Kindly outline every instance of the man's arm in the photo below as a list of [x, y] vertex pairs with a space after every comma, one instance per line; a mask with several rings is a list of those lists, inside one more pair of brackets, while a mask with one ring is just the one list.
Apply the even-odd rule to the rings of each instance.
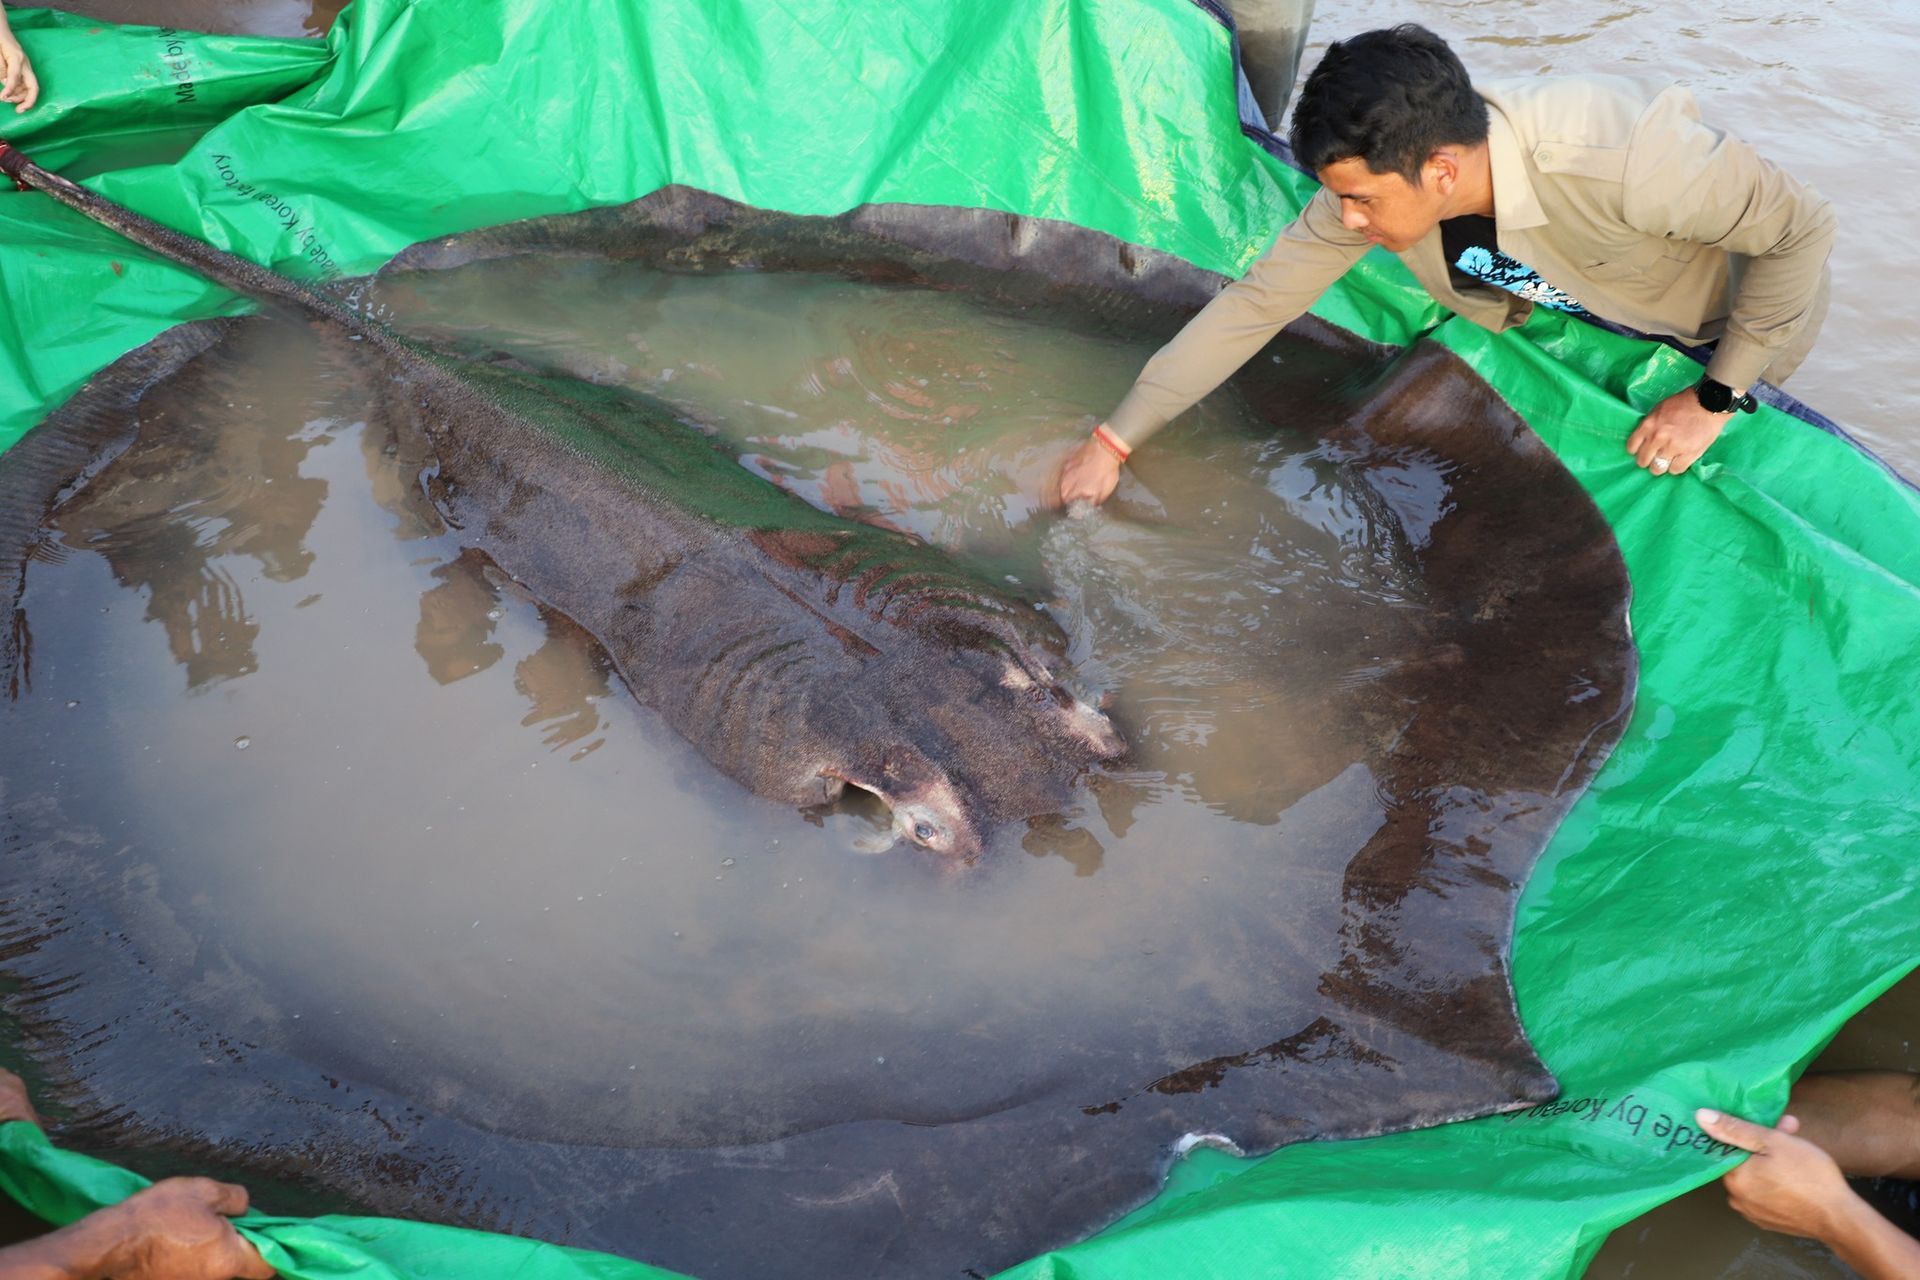
[[[277, 1273], [226, 1219], [246, 1211], [249, 1197], [243, 1188], [202, 1178], [169, 1178], [67, 1226], [30, 1241], [0, 1249], [0, 1280], [219, 1280], [271, 1280]], [[40, 1126], [42, 1122], [32, 1106], [24, 1082], [13, 1073], [0, 1068], [0, 1123], [18, 1121]]]
[[1106, 424], [1129, 450], [1136, 447], [1227, 379], [1282, 328], [1301, 315], [1368, 250], [1367, 237], [1343, 226], [1338, 200], [1322, 188], [1243, 277], [1223, 290], [1150, 360]]
[[277, 1273], [235, 1230], [227, 1218], [247, 1211], [247, 1193], [240, 1187], [203, 1178], [170, 1178], [37, 1239], [0, 1250], [0, 1280], [215, 1280], [271, 1280]]
[[1787, 1108], [1800, 1120], [1799, 1136], [1821, 1146], [1850, 1177], [1894, 1177], [1920, 1181], [1920, 1076], [1893, 1070], [1808, 1073], [1793, 1088]]
[[[1811, 325], [1819, 324], [1825, 267], [1835, 239], [1837, 221], [1829, 201], [1757, 154], [1745, 141], [1702, 124], [1691, 95], [1678, 89], [1661, 94], [1636, 127], [1626, 176], [1623, 215], [1631, 226], [1649, 235], [1719, 248], [1744, 259], [1725, 330], [1705, 374], [1741, 395], [1763, 376], [1769, 365]], [[1690, 388], [1662, 401], [1631, 436], [1626, 446], [1642, 467], [1682, 474], [1717, 438], [1729, 417], [1702, 410]]]
[[1113, 491], [1123, 459], [1173, 418], [1220, 385], [1288, 323], [1303, 314], [1370, 246], [1365, 236], [1342, 225], [1338, 200], [1322, 189], [1240, 280], [1226, 287], [1149, 360], [1113, 415], [1068, 460], [1061, 473], [1061, 501], [1103, 501]]
[[1749, 388], [1814, 318], [1824, 269], [1835, 240], [1837, 223], [1830, 201], [1765, 159], [1743, 140], [1701, 123], [1691, 94], [1671, 89], [1659, 97], [1636, 126], [1627, 168], [1623, 214], [1628, 224], [1649, 235], [1717, 248], [1744, 258], [1725, 331], [1707, 368], [1708, 377], [1738, 390]]
[[24, 112], [33, 106], [39, 95], [39, 85], [26, 54], [12, 32], [6, 17], [4, 6], [0, 6], [0, 102], [16, 103], [16, 114]]
[[1783, 1116], [1778, 1127], [1770, 1128], [1708, 1109], [1696, 1113], [1701, 1128], [1716, 1138], [1754, 1154], [1723, 1178], [1732, 1208], [1763, 1229], [1818, 1239], [1867, 1280], [1911, 1280], [1920, 1274], [1920, 1244], [1879, 1215], [1848, 1186], [1837, 1163], [1817, 1145], [1795, 1135], [1799, 1125], [1792, 1115]]

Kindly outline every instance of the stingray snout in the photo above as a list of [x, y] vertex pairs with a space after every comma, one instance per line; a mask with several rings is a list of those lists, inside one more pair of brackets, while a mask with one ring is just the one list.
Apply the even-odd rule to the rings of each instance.
[[900, 840], [944, 856], [971, 862], [984, 851], [986, 841], [983, 823], [976, 817], [976, 806], [963, 786], [912, 748], [894, 748], [876, 768], [830, 766], [821, 770], [821, 776], [869, 792], [889, 807], [892, 833]]
[[984, 851], [984, 837], [965, 809], [949, 809], [943, 812], [938, 806], [920, 802], [908, 802], [892, 805], [893, 829], [901, 839], [944, 856], [971, 862]]

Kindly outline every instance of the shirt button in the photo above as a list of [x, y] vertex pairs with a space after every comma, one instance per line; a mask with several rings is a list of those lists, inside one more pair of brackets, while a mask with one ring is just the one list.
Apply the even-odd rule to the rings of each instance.
[[1551, 163], [1554, 154], [1552, 150], [1547, 148], [1540, 148], [1535, 154], [1537, 161], [1541, 163]]

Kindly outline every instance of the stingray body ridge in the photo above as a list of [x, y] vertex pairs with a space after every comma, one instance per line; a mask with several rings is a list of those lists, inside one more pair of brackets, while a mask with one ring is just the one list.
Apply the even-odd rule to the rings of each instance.
[[0, 148], [0, 170], [229, 289], [333, 323], [377, 353], [387, 368], [387, 408], [404, 456], [416, 457], [435, 517], [603, 644], [626, 684], [720, 769], [759, 795], [800, 806], [830, 802], [852, 785], [885, 801], [901, 838], [943, 854], [977, 857], [997, 824], [1059, 811], [1080, 772], [1125, 750], [1108, 718], [1069, 691], [1054, 672], [1065, 638], [1031, 603], [1007, 595], [915, 538], [829, 516], [747, 472], [666, 407], [633, 394], [472, 360], [416, 342], [295, 281], [166, 228]]

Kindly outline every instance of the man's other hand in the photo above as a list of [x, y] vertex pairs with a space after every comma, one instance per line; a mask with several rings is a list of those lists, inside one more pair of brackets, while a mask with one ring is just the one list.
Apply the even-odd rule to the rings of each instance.
[[1761, 1229], [1816, 1238], [1867, 1280], [1911, 1280], [1920, 1274], [1920, 1243], [1882, 1217], [1848, 1186], [1838, 1165], [1823, 1149], [1797, 1135], [1799, 1121], [1786, 1114], [1774, 1129], [1704, 1108], [1695, 1114], [1701, 1128], [1719, 1140], [1754, 1153], [1723, 1178], [1731, 1207]]
[[1701, 1127], [1718, 1139], [1754, 1154], [1723, 1178], [1731, 1207], [1761, 1229], [1814, 1238], [1825, 1238], [1858, 1200], [1835, 1161], [1816, 1145], [1797, 1136], [1799, 1120], [1787, 1114], [1772, 1128], [1704, 1109], [1696, 1115]]
[[1055, 504], [1064, 507], [1076, 501], [1087, 501], [1097, 505], [1105, 501], [1117, 487], [1122, 461], [1096, 438], [1089, 437], [1065, 459], [1059, 474]]
[[227, 1220], [248, 1211], [248, 1194], [242, 1187], [201, 1177], [169, 1178], [99, 1212], [117, 1242], [107, 1257], [106, 1273], [120, 1280], [226, 1280], [230, 1277], [269, 1280], [277, 1274]]
[[25, 112], [35, 104], [39, 95], [39, 84], [27, 56], [18, 41], [4, 25], [0, 25], [0, 102], [15, 103], [16, 114]]
[[0, 1258], [0, 1271], [7, 1275], [87, 1280], [106, 1276], [120, 1280], [270, 1280], [278, 1274], [227, 1220], [246, 1211], [249, 1199], [244, 1188], [199, 1177], [169, 1178], [50, 1234], [6, 1250]]
[[1683, 473], [1706, 452], [1718, 437], [1729, 419], [1729, 415], [1715, 414], [1701, 407], [1694, 390], [1689, 388], [1663, 399], [1640, 423], [1626, 443], [1627, 452], [1634, 454], [1637, 465], [1657, 475]]

